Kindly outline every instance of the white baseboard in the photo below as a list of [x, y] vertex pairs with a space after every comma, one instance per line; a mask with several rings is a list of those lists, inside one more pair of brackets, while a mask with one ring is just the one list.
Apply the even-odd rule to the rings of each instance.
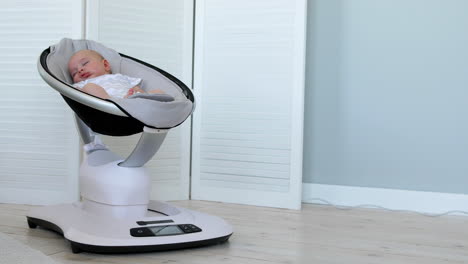
[[441, 214], [454, 211], [460, 211], [452, 214], [467, 215], [461, 212], [468, 212], [468, 195], [460, 194], [414, 191], [390, 189], [346, 186], [303, 183], [303, 203], [309, 203], [326, 204], [318, 199], [324, 200], [334, 205], [341, 206], [373, 205], [392, 210], [406, 210], [423, 213], [434, 214]]

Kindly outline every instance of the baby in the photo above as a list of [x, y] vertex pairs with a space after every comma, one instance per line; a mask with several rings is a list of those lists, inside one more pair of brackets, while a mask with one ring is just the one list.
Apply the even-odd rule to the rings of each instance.
[[[105, 99], [112, 97], [121, 98], [126, 98], [137, 93], [147, 93], [139, 87], [141, 80], [140, 78], [135, 78], [120, 74], [112, 74], [110, 63], [100, 54], [98, 52], [91, 50], [82, 50], [75, 53], [70, 59], [68, 65], [68, 69], [74, 83], [73, 86], [78, 89], [89, 94]], [[163, 94], [164, 92], [159, 89], [148, 91], [148, 93], [154, 93]]]

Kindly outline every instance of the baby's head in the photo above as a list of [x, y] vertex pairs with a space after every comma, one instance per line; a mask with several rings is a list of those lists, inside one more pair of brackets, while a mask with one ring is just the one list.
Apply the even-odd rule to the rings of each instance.
[[70, 59], [68, 65], [68, 69], [74, 83], [75, 83], [91, 78], [97, 77], [106, 74], [110, 74], [111, 70], [110, 63], [105, 59], [98, 52], [91, 50], [80, 50], [73, 55]]

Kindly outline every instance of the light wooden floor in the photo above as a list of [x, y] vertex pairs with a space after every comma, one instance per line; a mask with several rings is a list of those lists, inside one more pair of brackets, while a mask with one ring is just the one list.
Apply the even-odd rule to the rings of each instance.
[[50, 231], [38, 229], [28, 229], [24, 215], [31, 206], [0, 204], [0, 231], [50, 256], [59, 263], [173, 263], [234, 263], [238, 264], [249, 263], [257, 264], [272, 263], [338, 263], [342, 264], [359, 263], [397, 264], [402, 263], [418, 264], [447, 263], [468, 263], [468, 217], [458, 216], [447, 216], [435, 218], [409, 213], [389, 212], [380, 210], [366, 209], [341, 210], [328, 206], [304, 204], [302, 211], [297, 211], [199, 201], [181, 201], [174, 204], [198, 210], [223, 217], [234, 226], [234, 233], [228, 243], [208, 247], [175, 251], [121, 255], [103, 255], [86, 253], [72, 254], [68, 243], [60, 236]]

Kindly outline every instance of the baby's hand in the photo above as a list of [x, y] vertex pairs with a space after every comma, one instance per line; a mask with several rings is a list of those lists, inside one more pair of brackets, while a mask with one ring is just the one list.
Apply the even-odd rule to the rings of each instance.
[[130, 89], [129, 90], [127, 93], [128, 94], [124, 97], [127, 98], [137, 93], [144, 93], [146, 92], [139, 87], [140, 86], [136, 86]]

